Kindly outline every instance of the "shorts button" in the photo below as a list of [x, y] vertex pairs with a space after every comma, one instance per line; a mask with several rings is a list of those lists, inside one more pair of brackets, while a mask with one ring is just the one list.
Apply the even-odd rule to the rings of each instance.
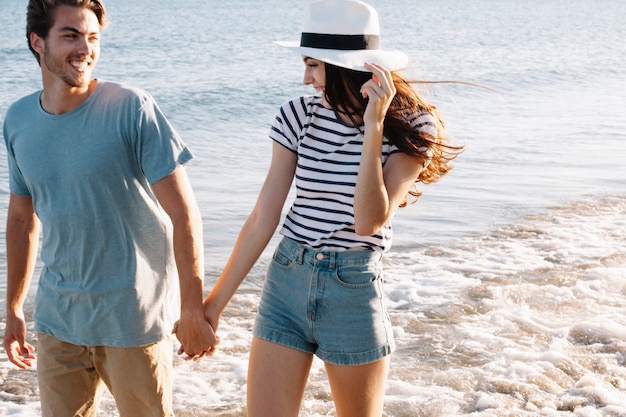
[[324, 258], [324, 254], [322, 253], [318, 253], [316, 256], [317, 260], [323, 260]]

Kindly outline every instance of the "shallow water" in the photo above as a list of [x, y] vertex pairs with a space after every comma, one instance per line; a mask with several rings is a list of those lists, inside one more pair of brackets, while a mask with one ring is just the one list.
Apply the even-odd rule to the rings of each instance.
[[[458, 79], [487, 85], [498, 93], [460, 85], [428, 85], [428, 92], [446, 118], [449, 131], [467, 147], [451, 174], [438, 183], [423, 188], [424, 195], [415, 206], [399, 211], [394, 222], [395, 246], [386, 258], [386, 287], [398, 350], [392, 359], [384, 416], [498, 416], [626, 416], [626, 301], [626, 116], [626, 45], [626, 3], [617, 0], [598, 3], [589, 0], [526, 2], [479, 0], [469, 3], [449, 1], [396, 2], [372, 1], [381, 15], [384, 46], [404, 48], [414, 58], [410, 73], [432, 80]], [[300, 60], [270, 43], [297, 37], [303, 9], [272, 0], [229, 4], [194, 0], [182, 6], [168, 1], [107, 1], [112, 24], [105, 31], [98, 77], [139, 85], [151, 92], [198, 157], [188, 169], [204, 216], [207, 292], [218, 274], [261, 185], [271, 155], [267, 132], [280, 103], [311, 90], [301, 85], [302, 67]], [[225, 313], [219, 329], [223, 342], [215, 357], [196, 363], [177, 360], [175, 398], [178, 416], [244, 416], [245, 380], [252, 322], [269, 253], [265, 253]], [[25, 0], [2, 0], [0, 23], [0, 122], [10, 102], [40, 86], [38, 69], [25, 46], [23, 33]], [[18, 370], [0, 354], [0, 415], [39, 416], [35, 372]], [[315, 360], [302, 411], [303, 416], [334, 415], [322, 362]], [[8, 193], [4, 148], [0, 152], [0, 223], [4, 223]], [[0, 249], [0, 292], [6, 289], [4, 249]], [[109, 395], [103, 401], [101, 415], [117, 415]], [[4, 327], [4, 298], [0, 300], [0, 328]], [[25, 309], [32, 314], [32, 296]]]

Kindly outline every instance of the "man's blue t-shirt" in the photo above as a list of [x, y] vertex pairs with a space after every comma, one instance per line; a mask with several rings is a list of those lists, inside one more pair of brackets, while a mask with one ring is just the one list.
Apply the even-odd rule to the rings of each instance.
[[42, 224], [43, 238], [41, 253], [43, 264], [35, 304], [35, 329], [70, 343], [93, 346], [100, 345], [127, 347], [140, 346], [158, 341], [170, 334], [177, 315], [178, 283], [172, 244], [172, 226], [168, 216], [157, 202], [150, 186], [193, 158], [192, 154], [166, 119], [151, 96], [136, 88], [99, 80], [94, 91], [82, 105], [72, 111], [58, 115], [47, 114], [40, 105], [40, 91], [25, 97], [11, 106], [6, 115], [3, 131], [9, 160], [10, 190], [16, 195], [32, 197], [34, 209]]

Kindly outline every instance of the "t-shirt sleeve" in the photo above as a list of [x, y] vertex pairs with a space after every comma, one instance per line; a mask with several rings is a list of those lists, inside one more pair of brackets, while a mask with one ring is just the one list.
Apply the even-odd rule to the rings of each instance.
[[279, 113], [276, 117], [270, 131], [270, 138], [293, 152], [297, 153], [299, 142], [305, 123], [307, 116], [307, 101], [305, 97], [290, 101], [281, 106]]
[[17, 195], [22, 196], [30, 196], [31, 194], [27, 187], [23, 177], [19, 168], [16, 163], [14, 155], [10, 148], [7, 146], [8, 163], [9, 173], [9, 184], [10, 192]]
[[[424, 133], [430, 138], [436, 138], [438, 133], [437, 130], [437, 122], [434, 116], [426, 111], [418, 114], [411, 114], [406, 117], [411, 126], [419, 132]], [[431, 149], [425, 141], [423, 145], [419, 149], [424, 155], [426, 157], [425, 166], [429, 163], [433, 153], [432, 147]], [[391, 153], [397, 153], [402, 151], [395, 146], [395, 145], [392, 148]]]
[[13, 105], [7, 112], [3, 126], [3, 134], [7, 155], [9, 178], [9, 187], [11, 193], [21, 196], [30, 196], [31, 193], [26, 184], [26, 182], [17, 163], [13, 149], [13, 145], [10, 139], [10, 130], [14, 116]]
[[[437, 122], [434, 116], [429, 113], [425, 112], [418, 115], [415, 119], [411, 121], [412, 126], [416, 128], [419, 131], [426, 134], [431, 138], [436, 138], [438, 134], [437, 127]], [[433, 151], [432, 146], [427, 146], [426, 144], [418, 149], [424, 154], [426, 158], [423, 164], [424, 168], [428, 166], [433, 156]]]
[[430, 113], [425, 112], [419, 114], [414, 118], [410, 120], [412, 126], [420, 132], [425, 133], [428, 137], [432, 138], [436, 138], [438, 133], [437, 128], [437, 122], [434, 116]]
[[146, 93], [141, 99], [136, 124], [135, 150], [139, 164], [149, 183], [153, 184], [173, 172], [178, 168], [187, 164], [194, 156], [167, 119], [151, 95]]

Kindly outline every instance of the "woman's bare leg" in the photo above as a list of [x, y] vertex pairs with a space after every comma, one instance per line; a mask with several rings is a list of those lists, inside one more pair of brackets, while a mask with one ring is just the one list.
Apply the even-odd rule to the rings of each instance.
[[249, 417], [298, 417], [301, 403], [312, 362], [313, 356], [309, 354], [266, 341], [255, 337], [253, 340], [250, 355], [248, 374], [247, 399], [247, 411]]
[[382, 417], [385, 387], [389, 366], [389, 355], [379, 361], [359, 366], [339, 366], [326, 363], [326, 368], [338, 417]]

